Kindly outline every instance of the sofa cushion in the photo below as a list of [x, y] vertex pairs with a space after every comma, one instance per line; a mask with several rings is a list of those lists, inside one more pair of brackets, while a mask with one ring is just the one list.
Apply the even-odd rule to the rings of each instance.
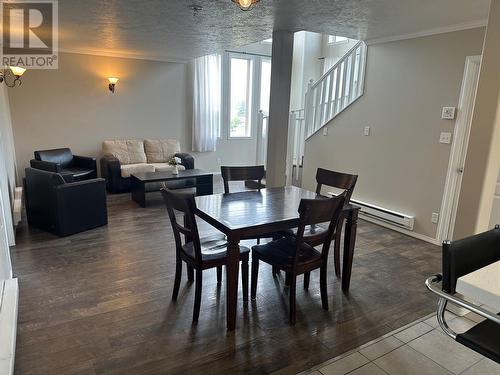
[[144, 144], [142, 140], [108, 140], [103, 142], [102, 147], [103, 154], [115, 156], [120, 162], [120, 164], [131, 164], [146, 163], [147, 161], [146, 155], [144, 149]]
[[142, 172], [153, 172], [155, 171], [155, 167], [153, 165], [144, 163], [138, 163], [136, 164], [125, 164], [121, 165], [121, 177], [126, 178], [130, 177], [131, 174]]
[[[159, 172], [172, 171], [173, 167], [167, 163], [150, 163], [148, 164], [154, 166], [155, 170], [155, 171]], [[181, 165], [178, 165], [178, 170], [185, 170], [185, 167]]]
[[176, 153], [180, 152], [180, 146], [178, 141], [174, 139], [145, 139], [144, 142], [144, 147], [147, 158], [147, 163], [164, 163], [168, 162], [169, 158]]

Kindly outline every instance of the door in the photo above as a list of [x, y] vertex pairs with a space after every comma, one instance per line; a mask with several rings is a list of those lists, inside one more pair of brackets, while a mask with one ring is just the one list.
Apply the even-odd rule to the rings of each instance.
[[453, 233], [458, 205], [468, 144], [473, 111], [477, 88], [480, 70], [481, 56], [468, 56], [466, 60], [465, 68], [459, 102], [451, 152], [441, 211], [441, 218], [438, 229], [437, 241], [449, 240], [453, 240]]

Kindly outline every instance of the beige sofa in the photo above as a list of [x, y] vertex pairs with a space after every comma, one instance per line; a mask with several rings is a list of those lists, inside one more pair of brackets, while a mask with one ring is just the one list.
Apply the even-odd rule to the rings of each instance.
[[130, 191], [130, 175], [135, 173], [146, 172], [171, 171], [173, 167], [168, 164], [168, 160], [173, 156], [179, 157], [181, 164], [178, 169], [194, 169], [194, 159], [188, 154], [181, 153], [179, 142], [173, 139], [146, 139], [144, 140], [107, 140], [103, 142], [102, 147], [103, 156], [101, 159], [101, 175], [106, 178], [108, 191], [114, 193]]

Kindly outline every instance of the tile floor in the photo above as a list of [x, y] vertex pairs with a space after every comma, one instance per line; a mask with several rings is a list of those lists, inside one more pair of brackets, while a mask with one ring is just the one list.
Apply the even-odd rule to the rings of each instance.
[[[356, 349], [312, 368], [301, 374], [306, 375], [421, 375], [500, 375], [500, 365], [461, 345], [444, 334], [439, 327], [435, 315], [430, 315], [368, 343]], [[449, 312], [447, 316], [447, 321], [452, 329], [458, 332], [464, 332], [483, 318], [471, 313], [462, 317]]]

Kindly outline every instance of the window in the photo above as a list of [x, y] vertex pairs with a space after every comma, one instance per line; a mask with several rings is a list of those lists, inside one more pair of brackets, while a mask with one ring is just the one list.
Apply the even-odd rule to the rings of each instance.
[[269, 113], [270, 87], [271, 79], [271, 59], [261, 59], [261, 76], [260, 85], [261, 83], [260, 92], [260, 105], [259, 110], [262, 110], [265, 114]]
[[252, 119], [251, 112], [252, 105], [251, 101], [252, 91], [252, 60], [240, 57], [231, 57], [230, 62], [230, 111], [229, 138], [252, 137]]
[[348, 38], [340, 36], [333, 35], [329, 35], [328, 38], [328, 43], [331, 44], [343, 42], [347, 42], [348, 40]]

